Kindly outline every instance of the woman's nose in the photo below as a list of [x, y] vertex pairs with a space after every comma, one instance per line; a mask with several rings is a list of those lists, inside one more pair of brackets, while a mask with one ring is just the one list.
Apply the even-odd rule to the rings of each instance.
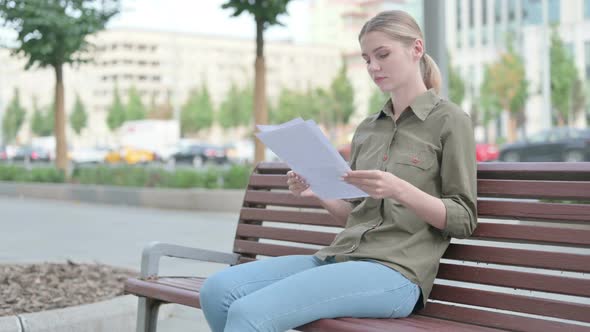
[[370, 62], [368, 66], [368, 71], [370, 72], [374, 72], [380, 70], [380, 67], [373, 61], [374, 62]]

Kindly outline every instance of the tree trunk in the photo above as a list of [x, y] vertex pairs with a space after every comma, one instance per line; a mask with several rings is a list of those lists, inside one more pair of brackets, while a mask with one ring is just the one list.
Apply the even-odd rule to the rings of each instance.
[[517, 119], [515, 115], [511, 114], [510, 113], [509, 120], [509, 124], [508, 141], [511, 143], [515, 141], [517, 137]]
[[[256, 43], [255, 77], [254, 98], [254, 116], [255, 124], [268, 124], [268, 117], [266, 101], [266, 84], [265, 73], [266, 73], [263, 49], [264, 45], [263, 34], [263, 21], [257, 21], [256, 24], [257, 28]], [[265, 146], [260, 140], [256, 139], [255, 142], [255, 159], [254, 157], [255, 164], [265, 160]], [[257, 131], [255, 127], [253, 131]]]
[[56, 144], [56, 166], [58, 169], [64, 171], [67, 175], [67, 168], [68, 164], [67, 155], [67, 148], [65, 126], [64, 94], [63, 77], [63, 65], [59, 64], [54, 68], [56, 76], [55, 97], [55, 110], [54, 133]]

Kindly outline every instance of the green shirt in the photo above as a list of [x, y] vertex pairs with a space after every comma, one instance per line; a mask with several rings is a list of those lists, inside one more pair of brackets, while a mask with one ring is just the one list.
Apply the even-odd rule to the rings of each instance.
[[392, 173], [432, 196], [441, 198], [446, 208], [446, 228], [441, 230], [431, 226], [406, 207], [392, 199], [379, 199], [367, 198], [352, 201], [354, 208], [349, 216], [344, 230], [337, 235], [331, 245], [320, 250], [315, 255], [321, 259], [332, 256], [338, 261], [357, 259], [373, 260], [395, 269], [421, 288], [423, 306], [429, 297], [438, 268], [440, 259], [449, 245], [451, 237], [466, 238], [473, 232], [477, 224], [476, 199], [476, 168], [474, 136], [470, 117], [456, 105], [440, 98], [432, 89], [421, 95], [394, 122], [391, 99], [387, 102], [381, 111], [365, 119], [357, 128], [352, 141], [351, 152], [351, 168], [358, 170], [376, 169]]

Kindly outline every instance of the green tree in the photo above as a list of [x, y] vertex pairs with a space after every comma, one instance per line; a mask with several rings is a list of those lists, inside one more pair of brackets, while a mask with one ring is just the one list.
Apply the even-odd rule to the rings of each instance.
[[[283, 25], [277, 18], [281, 15], [287, 13], [287, 6], [290, 0], [229, 0], [221, 6], [224, 9], [233, 9], [232, 16], [236, 17], [246, 12], [253, 16], [256, 26], [256, 49], [255, 72], [254, 99], [254, 119], [256, 124], [268, 124], [268, 117], [266, 91], [266, 72], [264, 56], [264, 30], [273, 25]], [[259, 140], [255, 140], [255, 163], [265, 160], [265, 147]]]
[[2, 125], [3, 143], [9, 143], [14, 141], [25, 119], [26, 111], [20, 103], [20, 95], [19, 91], [16, 87], [14, 90], [13, 97], [4, 114], [2, 121]]
[[70, 123], [73, 130], [79, 135], [82, 129], [86, 127], [87, 123], [87, 115], [82, 101], [78, 94], [76, 96], [76, 100], [73, 108], [73, 112], [70, 115]]
[[85, 37], [103, 29], [108, 21], [119, 11], [119, 0], [104, 0], [100, 1], [86, 0], [53, 0], [41, 1], [19, 0], [0, 0], [0, 17], [7, 26], [14, 28], [17, 32], [18, 46], [11, 51], [15, 55], [23, 55], [29, 59], [24, 69], [29, 69], [35, 65], [54, 68], [56, 82], [55, 88], [56, 160], [56, 166], [60, 169], [65, 171], [68, 165], [65, 126], [63, 68], [65, 64], [88, 61], [88, 58], [82, 58], [89, 45]]
[[47, 106], [43, 109], [39, 108], [38, 103], [36, 97], [33, 100], [33, 107], [34, 111], [33, 116], [31, 122], [31, 129], [34, 134], [38, 136], [50, 136], [54, 134], [55, 107], [54, 103]]
[[480, 113], [479, 117], [481, 125], [483, 125], [484, 129], [485, 141], [490, 144], [489, 124], [495, 120], [500, 116], [502, 108], [498, 99], [491, 87], [492, 84], [491, 79], [490, 67], [486, 66], [484, 70], [484, 77], [481, 85], [478, 103], [479, 105], [478, 109]]
[[575, 65], [574, 60], [566, 49], [563, 42], [559, 36], [556, 28], [553, 28], [551, 37], [550, 60], [551, 88], [551, 102], [554, 108], [557, 112], [553, 115], [557, 118], [558, 126], [563, 126], [568, 122], [572, 108], [572, 99], [574, 84], [578, 77], [577, 71]]
[[127, 121], [140, 120], [145, 119], [146, 115], [146, 111], [141, 99], [141, 97], [139, 93], [135, 87], [130, 87], [128, 94], [128, 100], [125, 113], [125, 117]]
[[454, 66], [452, 66], [450, 57], [449, 56], [448, 66], [449, 74], [448, 72], [449, 78], [449, 96], [451, 101], [457, 105], [461, 105], [463, 101], [465, 94], [465, 83], [462, 78], [460, 74]]
[[107, 124], [110, 130], [112, 131], [120, 127], [126, 120], [125, 108], [123, 104], [117, 87], [115, 87], [113, 94], [113, 101], [109, 109], [107, 117]]
[[494, 63], [490, 65], [489, 70], [490, 81], [489, 86], [490, 91], [497, 96], [498, 103], [503, 109], [508, 111], [510, 116], [509, 123], [509, 132], [508, 139], [510, 143], [516, 139], [517, 129], [523, 121], [524, 108], [528, 95], [527, 91], [528, 87], [528, 82], [526, 81], [524, 63], [521, 57], [515, 53], [509, 43], [508, 51], [500, 55], [500, 59]]
[[249, 86], [241, 89], [236, 85], [233, 82], [225, 99], [221, 104], [219, 111], [219, 122], [222, 127], [226, 129], [250, 124], [253, 105], [253, 89]]
[[336, 125], [342, 125], [347, 124], [354, 110], [354, 91], [351, 83], [347, 76], [346, 64], [344, 60], [337, 75], [332, 82], [330, 87], [334, 103], [333, 107], [335, 118]]
[[150, 104], [150, 111], [147, 118], [153, 119], [168, 120], [173, 119], [174, 115], [174, 108], [172, 104], [171, 97], [171, 91], [168, 90], [166, 93], [166, 98], [164, 103], [156, 103], [156, 92], [152, 93]]
[[204, 129], [211, 127], [213, 120], [214, 112], [213, 107], [207, 87], [203, 84], [200, 90], [192, 91], [187, 102], [183, 107], [181, 111], [181, 132], [183, 136], [196, 133]]
[[382, 109], [389, 97], [388, 94], [384, 93], [378, 89], [375, 89], [372, 93], [370, 98], [369, 101], [368, 110], [368, 114], [372, 114], [378, 112]]

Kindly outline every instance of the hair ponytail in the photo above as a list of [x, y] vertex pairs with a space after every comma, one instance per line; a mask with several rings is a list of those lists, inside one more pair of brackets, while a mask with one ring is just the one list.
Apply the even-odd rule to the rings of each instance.
[[427, 89], [433, 88], [438, 94], [440, 94], [442, 77], [439, 69], [436, 63], [428, 54], [424, 53], [420, 63], [420, 67], [424, 83]]

